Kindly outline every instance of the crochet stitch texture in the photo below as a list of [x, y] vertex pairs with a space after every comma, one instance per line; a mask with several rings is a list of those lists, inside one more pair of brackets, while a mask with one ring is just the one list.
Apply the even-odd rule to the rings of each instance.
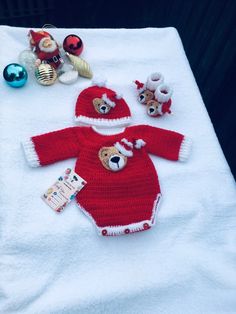
[[[75, 170], [79, 175], [87, 181], [86, 187], [77, 194], [76, 201], [81, 209], [95, 224], [99, 233], [104, 236], [126, 234], [151, 228], [155, 223], [156, 213], [161, 197], [161, 192], [156, 170], [148, 154], [153, 154], [174, 161], [185, 161], [188, 157], [190, 150], [190, 140], [180, 133], [144, 125], [138, 125], [125, 128], [123, 132], [112, 135], [104, 135], [99, 133], [92, 127], [72, 127], [33, 137], [23, 144], [28, 161], [33, 167], [46, 165], [69, 158], [77, 158]], [[121, 144], [122, 150], [118, 150]]]

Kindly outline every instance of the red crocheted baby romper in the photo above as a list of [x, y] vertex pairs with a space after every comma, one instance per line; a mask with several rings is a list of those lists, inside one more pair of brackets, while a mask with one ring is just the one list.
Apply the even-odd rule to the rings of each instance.
[[174, 161], [187, 159], [190, 145], [189, 139], [178, 133], [145, 125], [127, 127], [122, 133], [111, 135], [99, 134], [93, 127], [73, 127], [33, 137], [24, 145], [27, 158], [32, 166], [42, 166], [73, 157], [77, 159], [74, 171], [87, 181], [87, 185], [77, 194], [76, 200], [81, 210], [93, 220], [100, 234], [107, 235], [127, 234], [132, 232], [146, 230], [155, 224], [155, 214], [160, 201], [161, 193], [156, 170], [148, 154], [153, 154]]

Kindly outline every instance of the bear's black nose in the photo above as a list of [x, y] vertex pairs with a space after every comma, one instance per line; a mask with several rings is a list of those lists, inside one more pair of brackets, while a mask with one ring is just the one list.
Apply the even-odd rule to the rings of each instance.
[[106, 110], [106, 106], [101, 106], [101, 110], [104, 111]]
[[120, 157], [119, 156], [115, 156], [111, 158], [111, 161], [114, 163], [118, 163], [120, 159]]
[[155, 111], [154, 108], [149, 108], [149, 112], [152, 113]]
[[141, 99], [139, 100], [143, 100], [144, 99], [144, 95], [141, 94], [139, 98]]

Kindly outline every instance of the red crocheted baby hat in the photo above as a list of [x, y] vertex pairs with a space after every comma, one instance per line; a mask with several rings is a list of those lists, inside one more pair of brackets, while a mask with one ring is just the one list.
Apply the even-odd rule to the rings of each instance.
[[107, 127], [124, 126], [130, 124], [131, 120], [131, 115], [130, 110], [126, 102], [122, 97], [114, 91], [105, 87], [105, 82], [100, 83], [94, 83], [95, 85], [87, 88], [82, 91], [79, 95], [77, 99], [75, 111], [75, 120], [80, 123], [89, 125], [93, 125], [103, 127]]

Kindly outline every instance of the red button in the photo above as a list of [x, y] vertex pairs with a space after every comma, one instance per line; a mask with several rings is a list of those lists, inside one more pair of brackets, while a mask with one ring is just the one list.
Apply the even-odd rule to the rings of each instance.
[[149, 229], [150, 227], [148, 223], [144, 223], [143, 226], [145, 230]]
[[105, 229], [102, 230], [102, 235], [105, 235], [103, 236], [107, 235], [107, 230]]
[[129, 234], [130, 233], [130, 229], [126, 228], [128, 229], [125, 229], [125, 234]]

